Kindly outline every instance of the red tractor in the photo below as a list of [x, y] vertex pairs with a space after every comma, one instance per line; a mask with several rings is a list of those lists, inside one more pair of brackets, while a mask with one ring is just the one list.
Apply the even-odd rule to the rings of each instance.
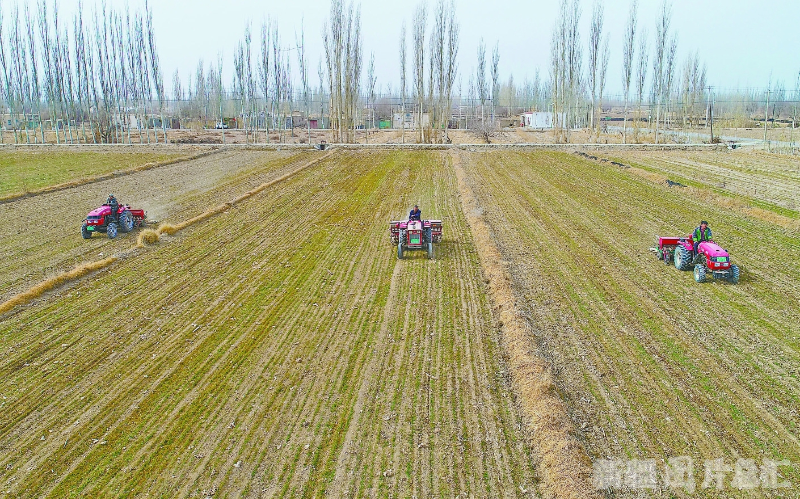
[[686, 237], [658, 237], [658, 248], [652, 248], [656, 255], [668, 265], [672, 262], [678, 270], [689, 270], [693, 268], [695, 281], [701, 283], [710, 278], [723, 279], [733, 284], [738, 284], [740, 273], [738, 266], [731, 263], [729, 253], [713, 241], [703, 241], [699, 243], [696, 255], [694, 249], [694, 242], [691, 236]]
[[407, 221], [390, 221], [390, 236], [392, 244], [397, 245], [397, 255], [398, 259], [402, 259], [405, 251], [416, 250], [425, 250], [429, 259], [434, 259], [434, 251], [433, 244], [441, 242], [442, 232], [442, 220], [409, 220]]
[[119, 232], [126, 233], [131, 231], [137, 227], [143, 227], [146, 223], [146, 214], [143, 210], [133, 209], [128, 205], [118, 205], [117, 218], [111, 217], [112, 209], [107, 203], [89, 212], [81, 227], [82, 238], [87, 239], [91, 238], [94, 232], [103, 232], [107, 234], [110, 239], [115, 238]]

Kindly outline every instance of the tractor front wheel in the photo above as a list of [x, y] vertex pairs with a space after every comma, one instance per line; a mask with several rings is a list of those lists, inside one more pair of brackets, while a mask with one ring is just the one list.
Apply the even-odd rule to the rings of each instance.
[[433, 259], [434, 258], [434, 254], [433, 243], [431, 242], [430, 241], [427, 245], [427, 254], [429, 259]]
[[113, 239], [117, 236], [118, 232], [118, 227], [116, 223], [114, 222], [110, 222], [112, 223], [109, 223], [106, 230], [107, 234], [110, 239]]
[[87, 224], [84, 223], [81, 228], [81, 234], [84, 239], [90, 239], [92, 235], [92, 232], [87, 229]]
[[679, 270], [689, 270], [691, 263], [691, 258], [688, 250], [682, 246], [677, 246], [674, 253], [674, 263], [675, 267]]
[[402, 242], [399, 242], [397, 246], [397, 258], [399, 259], [403, 259], [403, 247]]
[[730, 270], [730, 275], [728, 279], [731, 284], [738, 284], [739, 280], [740, 273], [739, 269], [737, 265], [731, 265]]
[[706, 275], [706, 271], [705, 267], [701, 264], [697, 264], [694, 268], [694, 277], [695, 281], [699, 283], [703, 283], [705, 281]]

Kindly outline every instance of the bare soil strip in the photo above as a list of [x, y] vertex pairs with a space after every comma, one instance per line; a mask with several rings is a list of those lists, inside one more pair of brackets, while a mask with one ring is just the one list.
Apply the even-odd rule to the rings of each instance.
[[[344, 153], [331, 157], [201, 223], [191, 226], [137, 257], [121, 261], [0, 321], [0, 410], [0, 481], [11, 494], [42, 497], [85, 496], [345, 496], [536, 497], [532, 461], [516, 429], [519, 425], [480, 272], [476, 250], [457, 200], [454, 175], [441, 156], [427, 153]], [[442, 216], [448, 231], [434, 262], [415, 254], [399, 263], [388, 240], [387, 221], [403, 215], [415, 200], [425, 207], [427, 216]], [[342, 462], [347, 473], [336, 475]]]
[[501, 254], [494, 242], [489, 228], [481, 215], [482, 210], [465, 178], [465, 173], [458, 156], [453, 156], [453, 166], [457, 178], [462, 207], [474, 238], [494, 307], [494, 313], [499, 318], [502, 334], [502, 343], [509, 362], [513, 386], [525, 421], [527, 437], [535, 454], [544, 490], [552, 497], [577, 498], [594, 496], [591, 481], [591, 463], [588, 455], [576, 435], [576, 430], [558, 393], [553, 378], [551, 365], [537, 350], [533, 332], [517, 306], [509, 270], [503, 266]]

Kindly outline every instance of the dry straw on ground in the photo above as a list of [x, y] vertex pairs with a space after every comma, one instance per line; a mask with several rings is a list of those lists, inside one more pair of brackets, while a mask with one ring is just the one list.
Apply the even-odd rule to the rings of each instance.
[[142, 247], [146, 245], [150, 245], [154, 244], [159, 241], [160, 236], [158, 231], [151, 229], [145, 229], [140, 232], [137, 238], [137, 247]]
[[99, 261], [82, 264], [67, 272], [58, 275], [41, 282], [29, 289], [14, 296], [0, 305], [0, 314], [4, 313], [19, 305], [25, 304], [47, 292], [57, 287], [84, 276], [89, 273], [111, 265], [118, 257], [112, 256]]
[[502, 344], [506, 353], [512, 378], [512, 385], [525, 421], [526, 437], [535, 455], [542, 481], [542, 490], [548, 497], [569, 498], [595, 497], [591, 482], [591, 464], [588, 454], [576, 436], [576, 431], [564, 403], [559, 396], [554, 382], [550, 364], [536, 352], [529, 326], [516, 306], [511, 277], [502, 264], [502, 256], [491, 236], [488, 226], [480, 215], [480, 206], [467, 182], [458, 156], [453, 153], [452, 158], [455, 170], [463, 209], [477, 247], [484, 275], [487, 280], [494, 310], [499, 320], [502, 332]]

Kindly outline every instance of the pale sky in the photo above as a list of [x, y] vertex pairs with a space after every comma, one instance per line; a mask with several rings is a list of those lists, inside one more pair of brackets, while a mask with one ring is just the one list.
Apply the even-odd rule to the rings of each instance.
[[[769, 81], [782, 81], [787, 90], [794, 90], [800, 68], [800, 0], [672, 0], [673, 30], [678, 36], [678, 67], [695, 49], [708, 68], [708, 83], [719, 88], [766, 87]], [[159, 0], [151, 0], [156, 34], [167, 91], [171, 94], [173, 73], [177, 67], [184, 83], [194, 73], [198, 60], [213, 61], [222, 53], [229, 85], [232, 72], [233, 52], [247, 23], [251, 23], [254, 35], [258, 36], [262, 21], [269, 17], [278, 22], [285, 46], [294, 45], [295, 35], [304, 23], [312, 85], [318, 85], [317, 65], [323, 55], [321, 30], [330, 8], [329, 0]], [[461, 27], [459, 66], [465, 95], [470, 73], [474, 72], [477, 46], [482, 36], [487, 46], [487, 61], [494, 43], [499, 43], [501, 80], [506, 80], [511, 73], [519, 84], [527, 77], [532, 78], [538, 67], [544, 79], [549, 73], [549, 44], [559, 2], [555, 0], [456, 0], [457, 17]], [[372, 52], [375, 56], [378, 85], [384, 93], [388, 82], [396, 89], [399, 85], [399, 34], [402, 21], [406, 21], [409, 53], [411, 49], [410, 24], [417, 1], [362, 0], [361, 5], [365, 68]], [[610, 37], [611, 56], [607, 78], [608, 91], [615, 94], [621, 90], [622, 37], [631, 0], [605, 0], [605, 31]], [[639, 0], [639, 28], [647, 28], [651, 44], [661, 0]], [[586, 45], [593, 0], [582, 0], [581, 37]], [[59, 0], [60, 15], [71, 18], [78, 0]], [[109, 6], [139, 8], [145, 0], [106, 0]], [[85, 13], [92, 14], [94, 0], [84, 0]], [[434, 0], [428, 0], [429, 8], [435, 5]]]

